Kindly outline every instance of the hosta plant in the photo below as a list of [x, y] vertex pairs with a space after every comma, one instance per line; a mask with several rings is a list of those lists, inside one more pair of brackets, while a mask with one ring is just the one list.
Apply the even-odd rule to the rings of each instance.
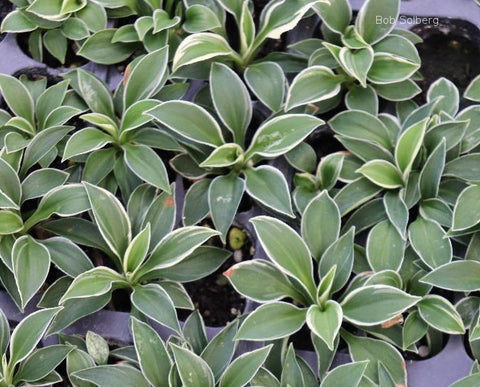
[[[232, 16], [238, 30], [238, 35], [234, 41], [230, 41], [229, 37], [217, 32], [202, 32], [191, 35], [184, 39], [176, 51], [173, 61], [173, 68], [174, 76], [200, 79], [208, 77], [208, 72], [211, 60], [220, 61], [234, 67], [242, 72], [253, 62], [268, 39], [279, 39], [283, 33], [292, 30], [295, 26], [314, 4], [328, 3], [328, 0], [273, 0], [267, 3], [260, 14], [258, 27], [255, 23], [252, 11], [251, 2], [247, 0], [236, 0], [232, 1], [218, 0], [219, 4]], [[227, 27], [221, 26], [219, 31], [226, 31]], [[239, 47], [235, 49], [231, 47]]]
[[[76, 337], [62, 336], [63, 341], [78, 348], [71, 352], [67, 359], [67, 370], [70, 381], [75, 385], [80, 385], [82, 380], [102, 385], [106, 379], [111, 384], [117, 383], [132, 384], [147, 386], [162, 386], [169, 385], [176, 386], [197, 384], [203, 386], [242, 386], [249, 383], [263, 364], [269, 353], [271, 346], [263, 347], [234, 358], [237, 347], [234, 337], [238, 330], [238, 321], [231, 322], [208, 342], [203, 321], [198, 312], [193, 312], [185, 322], [183, 329], [178, 336], [171, 336], [165, 340], [149, 325], [135, 317], [131, 317], [130, 324], [133, 340], [133, 347], [120, 348], [110, 351], [106, 341], [92, 332], [87, 333], [86, 342]], [[115, 364], [107, 364], [109, 357], [123, 360]]]
[[[126, 201], [134, 188], [140, 184], [142, 180], [164, 191], [170, 191], [166, 167], [154, 148], [169, 149], [163, 133], [157, 130], [149, 122], [153, 119], [144, 113], [155, 107], [162, 100], [181, 97], [186, 90], [183, 84], [166, 85], [167, 75], [168, 47], [164, 47], [140, 58], [128, 65], [123, 81], [119, 85], [113, 97], [104, 84], [92, 74], [79, 68], [65, 76], [71, 80], [72, 86], [92, 111], [79, 117], [92, 126], [84, 128], [73, 134], [67, 141], [63, 154], [63, 160], [72, 160], [84, 165], [82, 179], [93, 184], [106, 184], [115, 182]], [[151, 67], [156, 69], [153, 73]]]
[[[5, 160], [0, 159], [0, 281], [18, 307], [22, 311], [43, 285], [47, 278], [52, 263], [64, 273], [69, 276], [75, 276], [93, 267], [91, 261], [81, 249], [65, 238], [46, 238], [39, 229], [40, 224], [53, 217], [68, 217], [82, 213], [90, 209], [90, 204], [84, 188], [79, 184], [64, 184], [69, 177], [68, 173], [52, 168], [41, 169], [33, 172], [21, 181], [16, 172]], [[27, 209], [33, 205], [33, 210]]]
[[62, 148], [62, 143], [69, 132], [73, 130], [74, 126], [68, 125], [70, 120], [87, 109], [86, 105], [79, 99], [73, 91], [68, 89], [69, 81], [65, 80], [47, 88], [47, 78], [31, 81], [25, 74], [18, 79], [8, 75], [0, 74], [0, 92], [9, 110], [0, 109], [0, 143], [2, 147], [2, 158], [8, 161], [19, 173], [23, 179], [28, 171], [37, 164], [44, 168], [49, 167], [54, 162]]
[[107, 15], [103, 7], [97, 2], [89, 0], [72, 1], [66, 0], [52, 1], [36, 0], [8, 0], [18, 7], [10, 12], [3, 21], [0, 28], [2, 32], [15, 33], [29, 33], [28, 42], [28, 49], [32, 57], [41, 63], [45, 56], [45, 50], [62, 64], [64, 65], [69, 44], [75, 53], [84, 41], [93, 33], [107, 27]]
[[410, 100], [421, 91], [414, 81], [415, 74], [420, 67], [421, 63], [415, 44], [421, 42], [420, 38], [411, 32], [394, 29], [399, 16], [400, 0], [369, 0], [365, 2], [359, 12], [354, 25], [350, 24], [352, 17], [352, 11], [348, 0], [333, 0], [326, 3], [317, 3], [313, 7], [322, 20], [321, 28], [324, 39], [309, 39], [295, 43], [292, 48], [308, 59], [309, 66], [295, 77], [290, 88], [285, 109], [286, 111], [309, 104], [315, 104], [320, 113], [332, 109], [340, 103], [345, 95], [345, 103], [348, 108], [354, 109], [366, 107], [371, 114], [378, 114], [378, 96], [390, 101]]
[[[225, 11], [219, 2], [210, 0], [170, 0], [166, 1], [144, 0], [134, 2], [129, 0], [112, 2], [107, 0], [99, 3], [109, 8], [109, 16], [114, 17], [120, 26], [116, 28], [110, 28], [99, 31], [88, 38], [81, 48], [79, 54], [92, 61], [104, 64], [111, 64], [121, 62], [131, 55], [143, 51], [152, 52], [168, 44], [173, 53], [187, 33], [194, 33], [212, 31], [226, 37], [225, 24]], [[129, 21], [132, 15], [136, 15], [134, 19]]]
[[[284, 154], [297, 145], [322, 123], [320, 119], [304, 114], [279, 115], [261, 123], [247, 147], [246, 133], [252, 118], [252, 104], [246, 87], [238, 76], [225, 65], [216, 63], [212, 65], [210, 80], [210, 89], [216, 114], [219, 119], [198, 104], [184, 101], [170, 101], [159, 104], [147, 113], [169, 130], [172, 135], [184, 146], [185, 152], [171, 160], [172, 167], [183, 176], [196, 179], [209, 175], [219, 175], [212, 179], [205, 178], [195, 183], [189, 190], [186, 196], [184, 212], [184, 224], [195, 224], [210, 213], [216, 229], [220, 231], [224, 240], [236, 213], [244, 192], [268, 209], [284, 216], [293, 217], [290, 194], [287, 182], [283, 174], [273, 166], [263, 164], [257, 165], [266, 159], [272, 159]], [[233, 100], [225, 93], [233, 93], [239, 97]]]
[[2, 365], [0, 373], [0, 386], [5, 387], [30, 385], [31, 386], [44, 386], [54, 384], [62, 381], [60, 374], [55, 370], [73, 349], [71, 346], [62, 344], [58, 345], [48, 346], [38, 349], [37, 346], [42, 339], [52, 320], [60, 308], [38, 310], [21, 321], [11, 334], [8, 322], [4, 314], [0, 310], [0, 351], [2, 355]]
[[[258, 237], [270, 261], [258, 260], [236, 264], [225, 273], [237, 291], [249, 298], [263, 304], [246, 318], [236, 337], [240, 340], [272, 340], [290, 336], [306, 324], [312, 333], [313, 342], [334, 354], [340, 336], [353, 347], [359, 339], [346, 331], [340, 331], [344, 321], [375, 336], [382, 338], [400, 349], [416, 351], [415, 344], [427, 333], [428, 327], [450, 334], [462, 334], [465, 330], [461, 317], [447, 300], [441, 297], [425, 294], [420, 297], [405, 292], [401, 275], [394, 270], [368, 271], [359, 273], [353, 280], [349, 281], [355, 263], [354, 228], [340, 235], [341, 213], [334, 201], [324, 191], [310, 202], [303, 214], [301, 231], [302, 237], [280, 220], [263, 216], [251, 219]], [[405, 372], [397, 378], [396, 383], [404, 383]], [[318, 270], [318, 282], [313, 272], [314, 263]], [[400, 324], [406, 311], [408, 315], [402, 328]], [[292, 299], [293, 303], [280, 301], [285, 298]], [[399, 366], [385, 364], [386, 368]]]
[[[56, 332], [77, 319], [102, 308], [111, 298], [113, 290], [124, 289], [130, 293], [130, 299], [133, 311], [140, 313], [175, 331], [181, 332], [175, 308], [193, 309], [192, 303], [181, 283], [196, 280], [215, 271], [228, 257], [230, 252], [214, 247], [199, 247], [218, 232], [208, 228], [195, 226], [180, 228], [172, 231], [175, 218], [175, 202], [169, 194], [163, 193], [155, 198], [155, 190], [149, 190], [148, 186], [140, 186], [132, 196], [129, 207], [133, 212], [130, 216], [116, 197], [106, 190], [88, 183], [83, 183], [91, 206], [94, 220], [103, 246], [111, 258], [114, 269], [107, 266], [98, 266], [78, 275], [72, 282], [52, 285], [49, 291], [53, 297], [44, 296], [42, 302], [58, 303], [65, 306], [65, 311], [54, 321], [55, 329], [51, 329], [50, 333]], [[86, 223], [72, 220], [61, 223], [70, 226], [69, 238], [84, 240], [89, 237], [82, 235]], [[50, 230], [61, 229], [59, 223]], [[79, 233], [71, 232], [76, 228]]]

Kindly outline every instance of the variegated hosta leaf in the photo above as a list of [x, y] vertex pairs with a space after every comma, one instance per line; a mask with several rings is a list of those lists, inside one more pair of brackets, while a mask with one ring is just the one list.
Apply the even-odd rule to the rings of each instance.
[[288, 92], [285, 110], [288, 111], [296, 107], [326, 100], [332, 98], [340, 92], [343, 79], [342, 77], [337, 75], [331, 70], [324, 66], [313, 66], [306, 69], [297, 75], [293, 81]]
[[341, 304], [345, 319], [355, 324], [362, 326], [373, 326], [390, 320], [396, 316], [419, 302], [420, 297], [412, 296], [396, 288], [390, 286], [376, 285], [372, 285], [359, 288], [348, 294]]
[[265, 216], [259, 216], [251, 220], [261, 244], [267, 255], [279, 269], [298, 280], [314, 299], [316, 292], [316, 288], [313, 278], [313, 267], [310, 253], [305, 243], [295, 231], [284, 223], [277, 219]]
[[208, 60], [217, 57], [234, 57], [236, 54], [225, 39], [221, 36], [213, 33], [205, 32], [191, 35], [184, 39], [177, 49], [177, 50], [173, 59], [173, 71], [175, 71], [181, 67], [192, 64]]
[[291, 304], [280, 302], [275, 302], [261, 306], [249, 315], [242, 324], [236, 336], [236, 340], [245, 340], [260, 341], [277, 339], [289, 336], [296, 332], [305, 324], [307, 309], [301, 309]]
[[439, 296], [433, 295], [427, 295], [417, 304], [418, 310], [421, 317], [429, 325], [442, 332], [449, 334], [465, 334], [465, 329], [461, 317], [452, 305], [445, 299]]
[[406, 366], [405, 361], [400, 353], [390, 344], [383, 341], [365, 337], [361, 337], [355, 336], [345, 331], [341, 331], [342, 337], [347, 343], [350, 355], [355, 362], [365, 361], [369, 360], [364, 376], [368, 377], [374, 383], [380, 384], [378, 368], [381, 362], [392, 379], [399, 387], [407, 384]]

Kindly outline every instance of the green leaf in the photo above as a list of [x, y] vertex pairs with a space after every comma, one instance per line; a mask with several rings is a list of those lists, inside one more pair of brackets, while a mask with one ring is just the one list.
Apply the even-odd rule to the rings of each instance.
[[421, 173], [419, 182], [420, 192], [423, 199], [436, 198], [437, 196], [443, 170], [445, 165], [446, 149], [446, 143], [444, 139], [441, 142], [430, 155], [425, 163]]
[[35, 351], [26, 359], [22, 363], [15, 375], [16, 384], [22, 381], [29, 382], [36, 382], [50, 374], [66, 357], [73, 349], [71, 346], [65, 345], [50, 345], [52, 346], [45, 347]]
[[304, 378], [302, 374], [302, 369], [301, 369], [296, 357], [294, 348], [292, 343], [290, 343], [286, 354], [283, 360], [281, 376], [281, 381], [284, 386], [291, 386], [297, 383], [304, 387]]
[[208, 190], [208, 204], [213, 222], [216, 230], [220, 232], [223, 243], [226, 243], [227, 234], [233, 221], [245, 189], [245, 181], [237, 177], [233, 174], [228, 174], [230, 175], [216, 177], [211, 183]]
[[412, 62], [406, 59], [391, 54], [383, 53], [375, 53], [373, 63], [367, 76], [367, 79], [374, 84], [385, 84], [398, 83], [408, 79], [420, 68], [420, 64]]
[[480, 153], [471, 153], [466, 155], [459, 157], [448, 162], [445, 166], [444, 175], [446, 176], [453, 177], [467, 181], [478, 182], [480, 181], [480, 171], [478, 168], [478, 163], [480, 159]]
[[87, 193], [95, 220], [99, 228], [100, 233], [114, 254], [120, 258], [122, 258], [131, 240], [131, 228], [130, 221], [126, 212], [119, 200], [115, 196], [105, 189], [98, 187], [86, 182], [83, 183]]
[[329, 121], [329, 125], [334, 132], [343, 136], [361, 140], [365, 140], [372, 141], [382, 146], [387, 150], [391, 148], [391, 142], [387, 128], [380, 119], [375, 116], [363, 111], [345, 111], [338, 114]]
[[361, 382], [362, 378], [364, 374], [369, 361], [368, 360], [364, 361], [360, 361], [341, 365], [337, 367], [328, 373], [326, 377], [322, 380], [321, 387], [335, 387], [340, 385], [344, 383], [349, 386], [353, 387], [357, 387]]
[[[252, 103], [248, 91], [240, 78], [230, 69], [226, 65], [218, 63], [213, 63], [211, 68], [210, 77], [210, 88], [211, 96], [215, 109], [223, 123], [233, 133], [236, 144], [243, 145], [245, 134], [252, 117]], [[232, 99], [230, 95], [235, 95], [236, 97]]]
[[317, 164], [317, 156], [315, 151], [313, 147], [305, 142], [303, 142], [288, 152], [285, 157], [289, 164], [296, 169], [302, 172], [309, 173], [314, 172]]
[[262, 13], [261, 23], [261, 27], [258, 35], [262, 37], [274, 39], [280, 39], [281, 34], [294, 28], [313, 4], [319, 2], [314, 0], [293, 0], [291, 1], [282, 1], [275, 3], [273, 3], [264, 9]]
[[412, 168], [413, 163], [422, 146], [428, 120], [425, 119], [411, 126], [404, 131], [398, 140], [395, 150], [395, 159], [398, 167], [402, 172], [404, 177], [408, 177]]
[[191, 226], [187, 227], [179, 228], [163, 237], [153, 250], [149, 259], [137, 272], [137, 276], [140, 277], [150, 271], [169, 268], [179, 263], [185, 259], [207, 240], [216, 235], [219, 235], [219, 232], [206, 227]]
[[255, 154], [264, 157], [276, 157], [286, 153], [295, 147], [300, 143], [316, 128], [324, 123], [322, 120], [306, 114], [286, 114], [269, 120], [260, 126], [253, 137], [252, 142], [244, 157], [248, 158]]
[[4, 33], [6, 32], [11, 33], [20, 33], [29, 32], [35, 30], [38, 26], [27, 17], [23, 9], [15, 9], [6, 15], [2, 22], [1, 27], [1, 32]]
[[461, 317], [452, 305], [447, 300], [442, 297], [434, 295], [427, 295], [417, 304], [418, 310], [421, 317], [427, 324], [442, 332], [449, 334], [465, 334], [465, 329]]
[[62, 217], [71, 216], [81, 213], [90, 209], [90, 204], [84, 187], [80, 184], [69, 184], [52, 189], [43, 197], [38, 206], [36, 211], [26, 220], [24, 227], [27, 230], [39, 222], [55, 214]]
[[131, 145], [127, 144], [123, 146], [125, 162], [130, 169], [141, 179], [158, 188], [169, 193], [170, 193], [170, 189], [167, 171], [162, 159], [150, 147], [143, 145]]
[[287, 276], [279, 269], [274, 265], [268, 261], [259, 259], [239, 263], [227, 270], [224, 274], [229, 280], [236, 291], [244, 296], [257, 302], [267, 302], [280, 300], [286, 297], [292, 297], [293, 299], [300, 300], [303, 298], [290, 283]]
[[342, 64], [344, 69], [354, 78], [359, 81], [360, 85], [364, 88], [368, 87], [367, 86], [367, 75], [373, 63], [374, 59], [374, 55], [373, 51], [371, 47], [363, 48], [356, 50], [351, 50], [346, 47], [343, 47], [340, 52], [340, 60]]
[[136, 286], [131, 296], [131, 301], [135, 308], [148, 317], [162, 325], [172, 329], [177, 332], [181, 332], [174, 305], [169, 295], [162, 287], [157, 284], [146, 284], [148, 285]]
[[404, 323], [402, 333], [402, 346], [404, 350], [405, 350], [417, 342], [424, 337], [428, 330], [428, 326], [422, 319], [417, 311], [412, 311], [414, 312], [410, 312]]
[[18, 232], [23, 229], [23, 222], [21, 217], [16, 213], [9, 210], [0, 210], [0, 235], [10, 235]]
[[228, 143], [216, 148], [200, 165], [200, 167], [205, 168], [219, 168], [231, 166], [241, 162], [243, 159], [243, 150], [238, 144], [232, 143]]
[[352, 360], [356, 362], [370, 360], [365, 371], [365, 376], [375, 383], [379, 383], [378, 364], [381, 362], [391, 375], [395, 383], [400, 386], [407, 384], [406, 369], [405, 361], [398, 351], [390, 344], [383, 341], [370, 338], [354, 336], [342, 330], [342, 337], [347, 342]]
[[335, 242], [339, 235], [341, 222], [339, 209], [334, 201], [330, 197], [327, 191], [323, 191], [313, 199], [304, 210], [302, 218], [301, 229], [302, 236], [314, 257], [318, 261], [323, 254], [332, 243]]
[[178, 372], [182, 382], [185, 387], [214, 387], [214, 377], [212, 371], [206, 362], [196, 354], [184, 348], [182, 348], [174, 344], [170, 344], [170, 347], [173, 353]]
[[89, 127], [82, 129], [71, 136], [66, 144], [62, 160], [63, 161], [67, 160], [79, 155], [92, 152], [102, 148], [107, 144], [111, 143], [113, 140], [111, 136], [98, 129]]
[[92, 112], [105, 115], [113, 119], [115, 116], [112, 98], [110, 93], [104, 83], [92, 74], [79, 68], [74, 74], [77, 74], [78, 90], [84, 100]]
[[393, 189], [403, 187], [404, 183], [402, 175], [400, 171], [396, 167], [396, 166], [387, 161], [383, 160], [373, 160], [366, 163], [360, 168], [356, 172], [363, 175], [372, 182], [377, 185], [383, 188], [388, 189]]
[[459, 92], [457, 88], [454, 83], [449, 80], [445, 78], [440, 78], [431, 84], [428, 90], [427, 97], [428, 102], [435, 100], [437, 98], [441, 97], [437, 104], [434, 111], [438, 113], [443, 112], [447, 113], [452, 116], [455, 116], [458, 112], [460, 99]]
[[291, 85], [288, 92], [285, 110], [288, 111], [296, 107], [327, 100], [337, 95], [341, 89], [342, 78], [338, 76], [330, 69], [324, 66], [312, 66], [302, 71], [296, 76]]
[[73, 278], [88, 270], [92, 269], [93, 265], [90, 259], [82, 249], [68, 239], [60, 237], [54, 237], [40, 241], [49, 251], [51, 261], [62, 271], [69, 276]]
[[323, 308], [317, 305], [310, 306], [307, 312], [306, 319], [307, 324], [311, 331], [322, 339], [327, 345], [329, 349], [333, 351], [335, 339], [340, 329], [343, 317], [342, 307], [336, 302], [329, 299]]
[[265, 216], [259, 216], [251, 220], [261, 244], [267, 255], [279, 269], [288, 275], [297, 279], [310, 294], [313, 297], [316, 293], [316, 288], [313, 278], [313, 267], [310, 253], [305, 243], [295, 231], [284, 223], [277, 219]]
[[241, 355], [230, 365], [220, 379], [219, 387], [241, 387], [249, 383], [258, 371], [268, 356], [272, 347], [273, 346], [269, 345]]
[[438, 223], [418, 217], [409, 227], [409, 239], [412, 246], [415, 251], [425, 264], [432, 269], [436, 269], [440, 266], [450, 262], [453, 254], [452, 245], [450, 239], [446, 237], [446, 233]]
[[188, 226], [195, 225], [207, 216], [210, 211], [208, 200], [208, 195], [209, 187], [211, 183], [211, 179], [200, 179], [191, 186], [186, 193], [185, 197], [182, 217], [184, 226]]
[[9, 367], [14, 368], [14, 366], [28, 357], [43, 337], [47, 329], [55, 315], [61, 308], [50, 308], [37, 311], [29, 315], [20, 322], [14, 330], [11, 337], [10, 346], [10, 352]]
[[282, 69], [278, 63], [274, 62], [261, 62], [249, 66], [245, 71], [244, 75], [246, 83], [258, 99], [270, 109], [274, 112], [279, 111], [283, 105], [285, 93], [285, 77]]
[[60, 170], [49, 168], [45, 168], [33, 172], [26, 177], [22, 182], [22, 202], [32, 199], [41, 197], [51, 190], [62, 185], [67, 181], [69, 174]]
[[151, 231], [150, 223], [147, 223], [147, 225], [141, 232], [137, 234], [128, 247], [125, 253], [123, 261], [123, 268], [125, 273], [132, 273], [142, 264], [146, 257], [150, 247]]
[[52, 30], [48, 30], [43, 36], [43, 43], [45, 47], [51, 55], [57, 59], [61, 64], [65, 64], [65, 59], [67, 52], [67, 44], [68, 46], [67, 38], [62, 34], [58, 33], [58, 31]]
[[214, 376], [215, 380], [218, 380], [231, 361], [237, 348], [237, 343], [235, 340], [235, 336], [238, 330], [238, 321], [232, 321], [214, 337], [201, 353], [201, 357], [210, 367]]
[[123, 276], [109, 268], [101, 266], [98, 266], [77, 276], [72, 283], [67, 291], [60, 300], [58, 304], [65, 304], [68, 300], [78, 298], [89, 298], [94, 296], [98, 296], [106, 294], [110, 292], [114, 286], [116, 287], [127, 284]]
[[107, 364], [109, 356], [110, 350], [109, 352], [109, 347], [107, 341], [99, 335], [91, 331], [88, 331], [85, 338], [86, 346], [89, 354], [98, 365], [103, 365]]
[[413, 81], [409, 79], [396, 83], [382, 84], [378, 84], [374, 85], [375, 90], [379, 96], [387, 100], [396, 102], [403, 101], [408, 101], [410, 100], [421, 92], [420, 87]]
[[10, 75], [0, 74], [0, 92], [8, 106], [14, 114], [27, 120], [30, 124], [35, 125], [34, 114], [34, 102], [26, 87], [18, 80]]
[[465, 292], [477, 291], [480, 287], [480, 262], [469, 260], [457, 261], [443, 265], [429, 273], [421, 279], [421, 282], [429, 284], [444, 289]]
[[341, 289], [348, 281], [353, 267], [354, 259], [354, 241], [355, 229], [352, 227], [343, 235], [328, 247], [320, 259], [319, 268], [319, 275], [323, 278], [327, 276], [330, 271], [334, 266], [336, 267], [334, 280], [332, 286], [331, 292], [334, 293]]
[[329, 29], [340, 34], [343, 33], [349, 24], [352, 17], [352, 10], [350, 4], [347, 0], [330, 0], [329, 3], [318, 3], [314, 4], [313, 8], [319, 16]]
[[159, 105], [147, 113], [164, 125], [184, 137], [198, 143], [213, 146], [219, 146], [223, 144], [224, 140], [219, 125], [209, 113], [201, 107], [190, 102], [182, 101], [168, 101]]
[[7, 319], [3, 311], [0, 311], [0, 353], [1, 355], [5, 354], [10, 341], [10, 327]]
[[419, 302], [420, 297], [412, 296], [399, 289], [390, 286], [378, 285], [372, 285], [359, 288], [348, 294], [341, 304], [345, 319], [355, 324], [362, 326], [373, 326], [390, 320]]
[[71, 375], [83, 381], [89, 382], [95, 385], [105, 387], [118, 387], [120, 384], [139, 387], [150, 387], [150, 385], [140, 371], [128, 365], [104, 365], [102, 366], [87, 368], [75, 372]]
[[472, 185], [463, 190], [458, 197], [454, 209], [452, 231], [459, 231], [466, 230], [479, 224], [480, 222], [480, 186]]
[[266, 304], [261, 306], [253, 312], [249, 314], [241, 326], [236, 336], [236, 340], [245, 340], [260, 341], [277, 339], [289, 336], [299, 330], [305, 324], [307, 309], [301, 309], [291, 304], [280, 302]]
[[[480, 76], [478, 76], [474, 79], [473, 79], [465, 91], [464, 96], [466, 99], [477, 102], [480, 102]], [[2, 28], [3, 30], [3, 26], [2, 24]], [[6, 23], [5, 20], [4, 23]]]
[[402, 264], [404, 255], [405, 243], [401, 235], [393, 224], [388, 220], [384, 220], [371, 229], [368, 236], [366, 248], [367, 252], [367, 259], [370, 266], [375, 272], [386, 270], [398, 271]]
[[354, 85], [348, 92], [345, 97], [345, 103], [349, 110], [361, 110], [373, 115], [378, 115], [378, 96], [375, 90], [370, 85], [365, 88], [359, 85]]
[[[126, 78], [123, 97], [124, 105], [124, 111], [134, 103], [141, 100], [149, 98], [154, 94], [164, 77], [168, 61], [168, 48], [167, 46], [150, 53], [141, 58], [130, 73]], [[155, 72], [151, 70], [155, 68]]]
[[25, 236], [18, 239], [15, 243], [12, 250], [12, 259], [14, 276], [21, 299], [21, 305], [23, 309], [31, 299], [43, 285], [47, 277], [50, 267], [50, 254], [47, 248], [41, 244], [37, 242], [30, 236]]
[[284, 176], [279, 170], [271, 166], [263, 165], [256, 168], [249, 168], [244, 171], [246, 179], [246, 191], [250, 196], [265, 206], [275, 211], [293, 218], [293, 212], [288, 185]]
[[184, 39], [177, 49], [174, 56], [172, 69], [174, 72], [180, 67], [208, 60], [217, 57], [232, 56], [234, 52], [225, 39], [221, 36], [213, 33], [205, 32], [191, 35]]
[[103, 29], [90, 36], [83, 44], [77, 54], [93, 62], [105, 65], [109, 65], [122, 62], [129, 58], [137, 47], [135, 43], [113, 43], [112, 41], [116, 31], [116, 29]]
[[190, 33], [194, 33], [206, 31], [215, 29], [221, 27], [221, 23], [218, 18], [214, 11], [209, 8], [205, 5], [197, 4], [193, 4], [187, 8], [185, 16], [185, 22], [183, 25], [184, 30]]
[[[126, 137], [126, 133], [138, 128], [148, 123], [152, 120], [151, 116], [144, 114], [153, 108], [158, 105], [158, 101], [151, 99], [146, 99], [135, 102], [127, 109], [123, 115], [122, 120], [120, 127], [120, 132], [122, 132], [121, 138]], [[141, 142], [139, 140], [140, 134], [150, 133], [156, 137], [162, 135], [154, 129], [150, 128], [145, 130], [142, 132], [137, 132], [137, 136], [133, 139], [137, 142]]]
[[406, 239], [406, 230], [409, 219], [409, 213], [408, 208], [405, 202], [402, 198], [401, 192], [395, 193], [392, 191], [388, 191], [383, 198], [383, 202], [387, 216], [392, 225], [394, 226], [403, 239]]
[[367, 0], [360, 10], [356, 22], [356, 28], [360, 35], [364, 38], [367, 43], [373, 44], [379, 41], [389, 34], [392, 31], [396, 24], [400, 9], [400, 0], [388, 0], [384, 1], [380, 0]]
[[457, 381], [450, 386], [451, 387], [469, 387], [474, 386], [479, 383], [480, 383], [480, 374], [477, 373], [469, 376], [467, 376]]
[[155, 330], [145, 323], [131, 316], [131, 326], [135, 349], [139, 362], [140, 367], [145, 378], [155, 387], [160, 387], [168, 384], [168, 376], [171, 365], [171, 361], [167, 351], [163, 342]]

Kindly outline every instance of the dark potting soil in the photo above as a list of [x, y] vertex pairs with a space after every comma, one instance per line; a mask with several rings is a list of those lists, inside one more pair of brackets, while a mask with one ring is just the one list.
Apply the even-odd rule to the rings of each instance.
[[[186, 290], [190, 296], [195, 307], [201, 314], [207, 326], [216, 327], [223, 326], [242, 314], [245, 308], [246, 301], [244, 297], [237, 293], [223, 274], [227, 270], [236, 263], [247, 260], [252, 259], [253, 255], [252, 241], [248, 237], [241, 249], [237, 250], [233, 254], [217, 271], [202, 279], [192, 282], [184, 284]], [[178, 311], [180, 319], [185, 320], [187, 316], [192, 312], [188, 311]], [[221, 246], [220, 239], [212, 241], [216, 246]]]
[[[57, 59], [51, 55], [45, 47], [43, 47], [43, 59], [42, 63], [46, 64], [49, 68], [57, 68], [61, 67], [68, 68], [73, 68], [81, 66], [88, 62], [86, 58], [76, 55], [78, 49], [75, 42], [68, 40], [67, 45], [67, 51], [65, 59], [65, 63], [63, 64]], [[28, 33], [21, 33], [17, 35], [17, 42], [23, 53], [30, 57], [32, 57], [28, 47], [28, 41], [30, 34]]]
[[[12, 9], [12, 4], [7, 0], [0, 0], [0, 25], [3, 21], [3, 20], [8, 14]], [[6, 34], [5, 33], [1, 33], [0, 36], [0, 41], [1, 41], [5, 38]]]
[[62, 81], [63, 79], [62, 77], [50, 74], [46, 68], [38, 67], [30, 67], [26, 68], [16, 71], [13, 76], [18, 78], [22, 75], [26, 75], [30, 81], [34, 81], [39, 80], [43, 78], [47, 78], [47, 88]]
[[424, 77], [423, 81], [418, 82], [423, 91], [417, 98], [419, 103], [424, 103], [428, 87], [436, 80], [440, 77], [445, 77], [455, 83], [462, 94], [471, 81], [480, 73], [480, 30], [472, 24], [463, 20], [440, 19], [438, 26], [425, 24], [413, 27], [412, 31], [418, 34], [425, 41], [417, 46], [422, 62], [422, 67], [420, 71]]

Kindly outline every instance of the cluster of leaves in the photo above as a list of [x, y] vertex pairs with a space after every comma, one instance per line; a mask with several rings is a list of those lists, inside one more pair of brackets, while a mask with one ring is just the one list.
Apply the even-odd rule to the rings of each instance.
[[[113, 92], [98, 76], [81, 68], [68, 71], [60, 82], [0, 75], [0, 263], [0, 283], [21, 312], [38, 307], [12, 331], [5, 316], [0, 313], [1, 386], [53, 384], [62, 380], [58, 366], [66, 360], [66, 375], [73, 386], [330, 386], [406, 386], [405, 357], [439, 353], [446, 335], [467, 335], [472, 354], [480, 359], [480, 143], [480, 104], [461, 109], [460, 93], [453, 83], [443, 78], [430, 85], [423, 106], [411, 100], [421, 91], [414, 81], [421, 78], [416, 34], [395, 29], [400, 0], [366, 0], [352, 25], [352, 8], [347, 0], [271, 0], [259, 14], [249, 0], [11, 0], [17, 7], [2, 21], [3, 32], [29, 32], [29, 47], [35, 59], [43, 60], [43, 47], [63, 64], [69, 46], [87, 59], [106, 65], [130, 60], [122, 79]], [[247, 316], [239, 316], [212, 338], [184, 285], [216, 273], [243, 243], [232, 240], [231, 228], [240, 210], [254, 207], [263, 214], [250, 219], [262, 258], [236, 263], [223, 274], [239, 295], [262, 304]], [[119, 294], [129, 311], [133, 346], [110, 349], [108, 341], [92, 331], [82, 338], [61, 333], [76, 321], [114, 304]], [[268, 52], [268, 42], [295, 28], [303, 17], [319, 15], [323, 39], [310, 38], [290, 45], [290, 52]], [[329, 126], [344, 151], [318, 156], [310, 135]], [[306, 329], [317, 357], [315, 370], [295, 351], [293, 334]], [[476, 77], [463, 95], [467, 101], [480, 103], [480, 79]], [[353, 362], [332, 369], [333, 360], [344, 343]], [[37, 348], [44, 338], [57, 336], [61, 344]], [[340, 105], [346, 107], [325, 123], [323, 114]], [[380, 112], [380, 100], [391, 101], [392, 113]], [[464, 383], [479, 383], [476, 368]], [[192, 311], [183, 324], [178, 310]]]

